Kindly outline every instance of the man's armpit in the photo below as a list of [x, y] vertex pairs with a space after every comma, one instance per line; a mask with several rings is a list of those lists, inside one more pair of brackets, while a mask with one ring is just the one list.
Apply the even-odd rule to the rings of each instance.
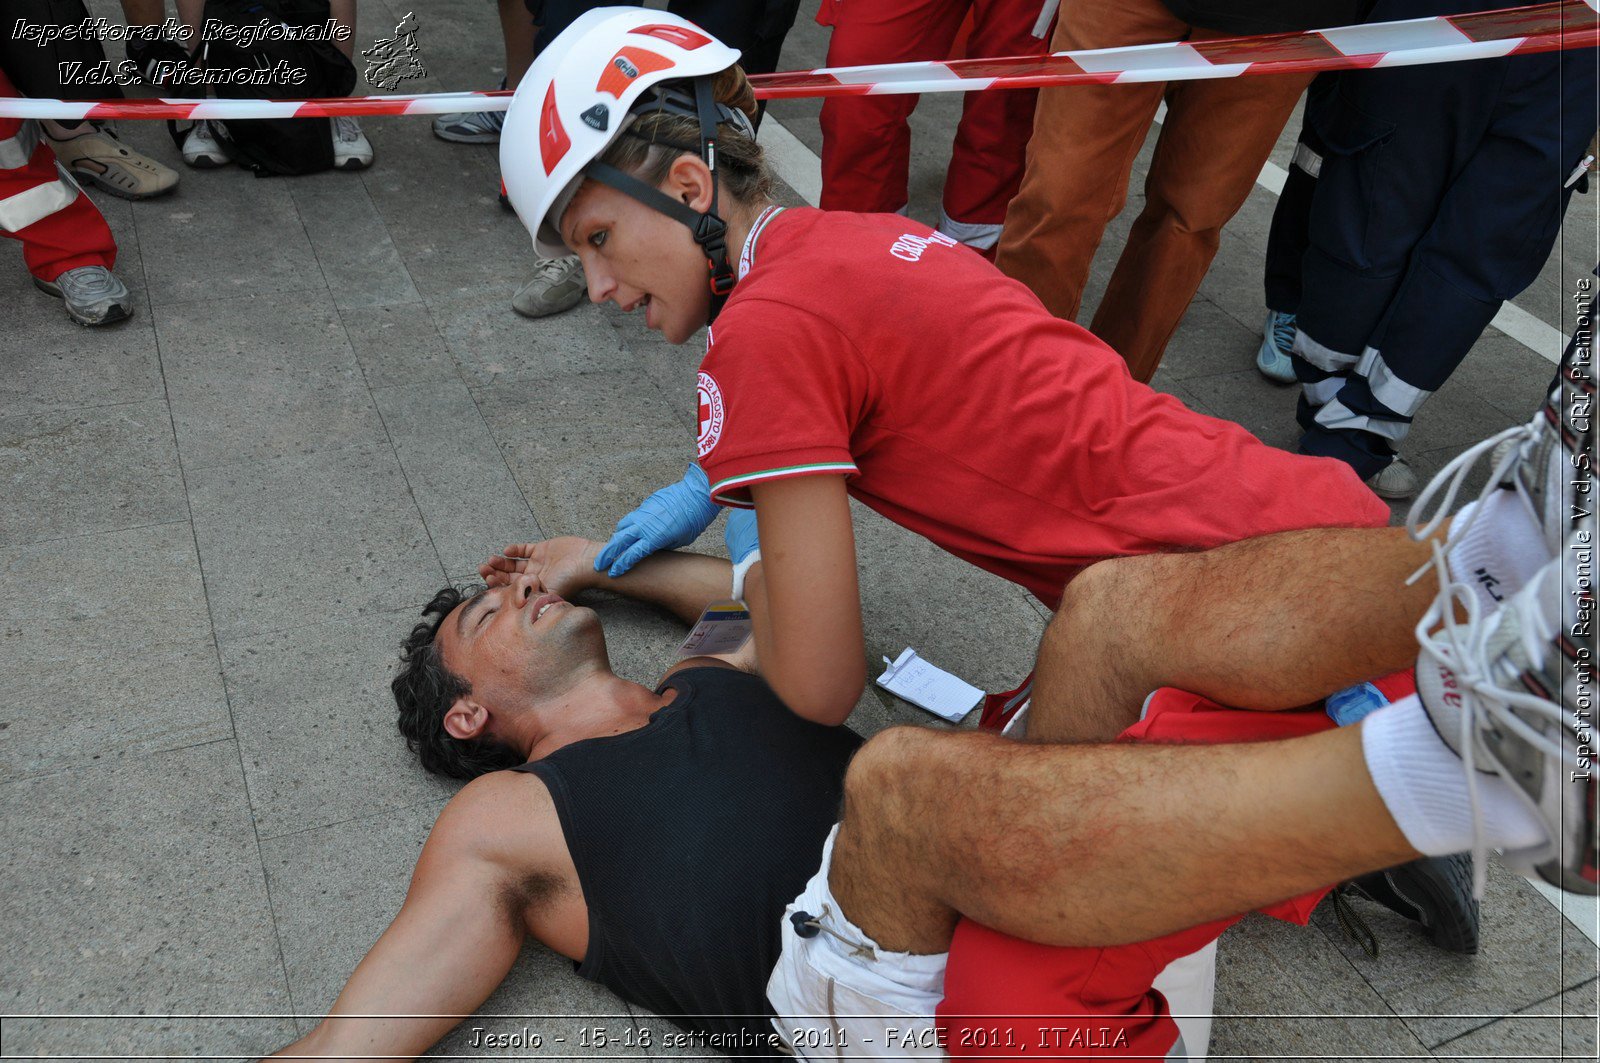
[[667, 669], [661, 678], [661, 683], [678, 672], [693, 668], [718, 667], [755, 674], [755, 668], [743, 666], [740, 662], [741, 654], [723, 655], [702, 655], [682, 659]]

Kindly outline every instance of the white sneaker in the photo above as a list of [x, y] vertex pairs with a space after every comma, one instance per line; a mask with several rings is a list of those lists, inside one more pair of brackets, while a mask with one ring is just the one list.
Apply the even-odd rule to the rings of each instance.
[[[1579, 483], [1593, 482], [1594, 472], [1587, 456], [1593, 454], [1595, 383], [1576, 368], [1574, 344], [1569, 346], [1559, 381], [1532, 420], [1479, 442], [1445, 465], [1421, 493], [1408, 516], [1407, 527], [1418, 541], [1429, 538], [1454, 511], [1454, 502], [1467, 477], [1484, 455], [1490, 455], [1491, 471], [1479, 501], [1499, 490], [1513, 491], [1541, 529], [1549, 556], [1560, 554], [1580, 508], [1576, 506]], [[1485, 507], [1479, 506], [1465, 523], [1451, 527], [1445, 549], [1459, 541]], [[1592, 492], [1585, 506], [1592, 507]]]
[[[1476, 822], [1478, 771], [1499, 775], [1544, 824], [1549, 841], [1541, 847], [1504, 854], [1507, 865], [1569, 891], [1589, 895], [1600, 893], [1596, 854], [1597, 786], [1593, 758], [1587, 754], [1589, 725], [1579, 719], [1580, 683], [1592, 684], [1592, 660], [1571, 635], [1584, 616], [1594, 614], [1594, 592], [1579, 578], [1581, 565], [1557, 556], [1499, 610], [1486, 616], [1471, 588], [1450, 582], [1442, 555], [1437, 562], [1443, 590], [1416, 629], [1420, 650], [1416, 669], [1418, 696], [1440, 738], [1461, 757]], [[1487, 846], [1478, 830], [1474, 847], [1474, 896], [1482, 897]], [[1568, 548], [1593, 552], [1591, 516], [1586, 538], [1574, 534]], [[1464, 623], [1454, 620], [1459, 610], [1468, 616]]]
[[1404, 499], [1413, 496], [1418, 491], [1419, 481], [1414, 470], [1400, 457], [1396, 456], [1390, 464], [1366, 481], [1369, 486], [1379, 497], [1392, 500]]
[[334, 155], [334, 168], [344, 170], [359, 170], [367, 168], [372, 164], [374, 156], [372, 145], [365, 136], [356, 118], [342, 116], [332, 118], [332, 139]]
[[203, 169], [220, 167], [230, 162], [231, 158], [212, 133], [209, 121], [201, 120], [196, 122], [186, 135], [182, 147], [182, 157], [187, 165]]

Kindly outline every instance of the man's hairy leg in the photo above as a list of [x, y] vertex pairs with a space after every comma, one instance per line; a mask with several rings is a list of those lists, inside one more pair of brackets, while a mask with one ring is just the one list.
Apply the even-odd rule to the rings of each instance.
[[1404, 529], [1315, 529], [1280, 533], [1194, 553], [1149, 555], [1108, 560], [1089, 567], [1067, 586], [1061, 606], [1041, 640], [1028, 725], [1030, 741], [1109, 741], [1134, 722], [1145, 696], [1160, 686], [1176, 687], [1240, 709], [1279, 710], [1314, 702], [1345, 686], [1407, 668], [1417, 655], [1414, 627], [1438, 592], [1431, 572], [1408, 588], [1404, 581], [1430, 558], [1428, 546], [1411, 541]]
[[897, 728], [878, 734], [856, 755], [846, 776], [844, 813], [834, 851], [829, 884], [844, 914], [885, 949], [925, 954], [946, 951], [959, 915], [1015, 936], [1049, 945], [1102, 946], [1141, 941], [1256, 908], [1418, 856], [1395, 825], [1367, 774], [1358, 726], [1286, 741], [1231, 745], [1044, 745], [1015, 742], [992, 735]]

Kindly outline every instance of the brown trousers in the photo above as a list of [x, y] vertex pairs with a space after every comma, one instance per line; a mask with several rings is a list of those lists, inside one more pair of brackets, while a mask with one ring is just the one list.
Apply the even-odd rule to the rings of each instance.
[[[1168, 108], [1146, 181], [1146, 200], [1089, 329], [1125, 357], [1135, 379], [1148, 382], [1218, 248], [1221, 229], [1243, 203], [1311, 74], [1170, 82], [1073, 86], [1041, 90], [1021, 189], [1008, 208], [996, 262], [1003, 272], [1031, 287], [1052, 314], [1070, 320], [1077, 314], [1092, 260], [1108, 223], [1124, 206], [1132, 166], [1163, 96]], [[1123, 46], [1225, 36], [1180, 22], [1157, 0], [1063, 0], [1051, 51]]]

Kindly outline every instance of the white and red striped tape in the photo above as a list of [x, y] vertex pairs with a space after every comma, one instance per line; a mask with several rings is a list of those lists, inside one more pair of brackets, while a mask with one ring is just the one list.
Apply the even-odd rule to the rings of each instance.
[[[861, 95], [983, 91], [991, 89], [1203, 79], [1450, 62], [1600, 46], [1600, 0], [1555, 0], [1545, 3], [1493, 11], [1282, 34], [1055, 53], [1049, 55], [832, 68], [754, 76], [750, 80], [759, 99]], [[510, 91], [373, 96], [306, 100], [148, 99], [85, 101], [0, 98], [0, 117], [58, 119], [243, 119], [330, 116], [408, 115], [507, 109]]]

